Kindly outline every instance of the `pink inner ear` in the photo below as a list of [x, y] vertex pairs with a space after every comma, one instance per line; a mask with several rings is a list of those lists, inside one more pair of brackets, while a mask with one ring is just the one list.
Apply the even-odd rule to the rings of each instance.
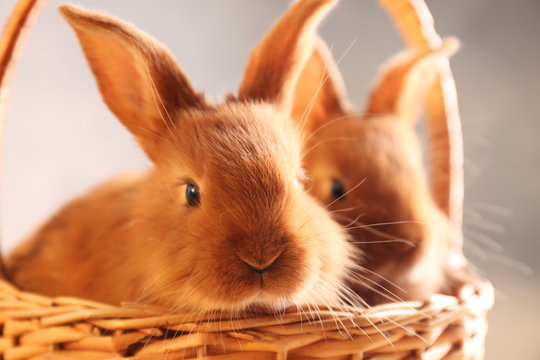
[[411, 123], [417, 121], [421, 114], [422, 106], [426, 101], [427, 94], [433, 83], [437, 73], [434, 53], [427, 50], [423, 52], [406, 54], [400, 54], [390, 61], [382, 75], [379, 83], [371, 94], [367, 110], [367, 114], [389, 114], [394, 115], [401, 119]]
[[122, 44], [119, 41], [117, 46], [112, 47], [109, 56], [118, 59], [108, 71], [112, 77], [118, 76], [118, 80], [113, 82], [118, 89], [115, 91], [122, 91], [126, 94], [129, 101], [135, 108], [143, 101], [141, 94], [142, 89], [139, 87], [142, 83], [143, 79], [137, 68], [135, 66], [136, 60], [131, 52]]
[[427, 100], [428, 93], [435, 80], [437, 73], [435, 63], [426, 63], [424, 59], [424, 64], [419, 64], [414, 68], [409, 71], [402, 84], [401, 96], [395, 110], [399, 116], [403, 117], [412, 122], [416, 122], [422, 113], [423, 107]]
[[[143, 81], [147, 81], [147, 76], [142, 75], [136, 65], [138, 63], [143, 63], [143, 59], [135, 59], [135, 55], [119, 41], [118, 45], [111, 49], [110, 56], [118, 59], [108, 71], [110, 72], [109, 76], [119, 78], [112, 82], [116, 88], [115, 90], [118, 94], [123, 93], [125, 97], [125, 103], [120, 105], [126, 107], [125, 111], [133, 116], [148, 104], [144, 104], [145, 99], [142, 94], [147, 88]], [[129, 117], [123, 120], [128, 121]], [[145, 70], [146, 68], [143, 64]]]
[[366, 111], [367, 114], [396, 114], [398, 110], [398, 103], [403, 94], [404, 88], [404, 78], [405, 74], [408, 70], [406, 66], [407, 64], [401, 61], [401, 59], [394, 60], [391, 60], [390, 64], [383, 70], [378, 83], [370, 95]]
[[[135, 126], [141, 126], [138, 119], [148, 119], [147, 114], [142, 114], [149, 104], [144, 104], [150, 94], [146, 94], [151, 87], [151, 83], [145, 84], [148, 78], [140, 71], [147, 69], [141, 58], [137, 59], [133, 51], [121, 41], [114, 40], [109, 37], [93, 36], [82, 45], [89, 49], [88, 56], [91, 60], [90, 65], [96, 76], [99, 87], [105, 102], [125, 126], [131, 130]], [[150, 122], [144, 126], [153, 128]]]

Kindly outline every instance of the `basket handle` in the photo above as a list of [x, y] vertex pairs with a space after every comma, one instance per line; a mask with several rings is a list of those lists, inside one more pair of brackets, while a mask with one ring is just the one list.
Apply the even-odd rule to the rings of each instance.
[[[452, 246], [457, 253], [461, 253], [463, 242], [461, 230], [462, 225], [464, 188], [463, 171], [463, 144], [460, 117], [458, 107], [456, 89], [448, 58], [441, 58], [438, 63], [439, 75], [428, 96], [427, 115], [430, 152], [430, 165], [432, 193], [435, 201], [441, 210], [447, 214], [456, 231], [456, 239]], [[381, 5], [390, 15], [408, 46], [414, 48], [428, 47], [435, 48], [440, 47], [442, 40], [435, 30], [433, 18], [424, 0], [378, 0]]]
[[[16, 67], [26, 40], [30, 30], [46, 0], [19, 0], [7, 21], [0, 37], [0, 137], [2, 137], [4, 129], [8, 98], [11, 90], [11, 83], [14, 77]], [[1, 252], [0, 254], [0, 264], [1, 262]]]

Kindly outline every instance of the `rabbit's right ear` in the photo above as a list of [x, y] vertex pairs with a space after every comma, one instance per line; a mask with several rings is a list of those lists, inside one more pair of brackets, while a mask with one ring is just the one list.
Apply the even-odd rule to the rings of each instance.
[[450, 56], [456, 52], [459, 47], [459, 41], [453, 37], [444, 40], [440, 47], [436, 49], [429, 48], [410, 50], [395, 57], [385, 66], [379, 83], [371, 93], [366, 111], [367, 115], [388, 114], [396, 116], [396, 118], [411, 124], [415, 123], [420, 116], [422, 105], [426, 102], [426, 97], [438, 74], [437, 60], [441, 56]]
[[180, 109], [193, 107], [200, 108], [205, 106], [204, 98], [194, 91], [189, 81], [170, 52], [159, 42], [130, 25], [112, 17], [78, 8], [71, 5], [63, 5], [59, 7], [61, 13], [75, 31], [88, 62], [96, 78], [100, 92], [109, 108], [138, 140], [149, 156], [155, 161], [154, 144], [171, 128], [175, 128], [174, 119], [169, 115]]
[[244, 76], [239, 89], [239, 96], [240, 100], [264, 101], [276, 104], [280, 108], [288, 112], [292, 110], [294, 89], [299, 76], [310, 54], [313, 45], [315, 29], [324, 16], [338, 0], [298, 0], [272, 28], [250, 55]]
[[343, 115], [347, 112], [350, 107], [347, 100], [344, 82], [330, 51], [322, 39], [316, 38], [313, 50], [297, 82], [294, 93], [294, 99], [292, 115], [302, 128], [311, 132], [319, 128], [325, 123]]

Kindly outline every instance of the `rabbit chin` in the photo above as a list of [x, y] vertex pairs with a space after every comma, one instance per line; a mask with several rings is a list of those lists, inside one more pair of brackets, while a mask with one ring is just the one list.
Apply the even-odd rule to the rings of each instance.
[[191, 291], [192, 296], [188, 299], [176, 299], [176, 303], [183, 303], [182, 309], [187, 311], [194, 310], [205, 312], [212, 312], [219, 311], [224, 314], [229, 314], [233, 315], [242, 314], [271, 314], [283, 310], [292, 306], [299, 307], [309, 304], [314, 304], [327, 305], [334, 304], [339, 298], [339, 288], [331, 289], [318, 283], [316, 277], [310, 276], [292, 292], [290, 288], [284, 291], [269, 290], [259, 286], [254, 286], [250, 289], [245, 289], [238, 293], [219, 294], [216, 298], [200, 293], [196, 295]]

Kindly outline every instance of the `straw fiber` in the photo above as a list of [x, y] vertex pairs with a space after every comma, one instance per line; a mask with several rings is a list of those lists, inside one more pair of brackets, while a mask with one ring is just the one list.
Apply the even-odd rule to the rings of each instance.
[[479, 283], [476, 289], [469, 285], [462, 285], [455, 296], [434, 295], [425, 303], [416, 302], [388, 303], [364, 310], [352, 308], [322, 309], [318, 312], [290, 310], [277, 315], [252, 318], [224, 318], [218, 315], [206, 315], [186, 313], [172, 314], [166, 309], [149, 306], [126, 304], [118, 307], [72, 298], [50, 298], [20, 291], [4, 281], [0, 281], [0, 322], [2, 329], [0, 340], [0, 352], [6, 360], [43, 358], [66, 359], [154, 359], [375, 359], [479, 359], [483, 358], [484, 340], [487, 331], [486, 314], [492, 303], [493, 293], [489, 283]]

